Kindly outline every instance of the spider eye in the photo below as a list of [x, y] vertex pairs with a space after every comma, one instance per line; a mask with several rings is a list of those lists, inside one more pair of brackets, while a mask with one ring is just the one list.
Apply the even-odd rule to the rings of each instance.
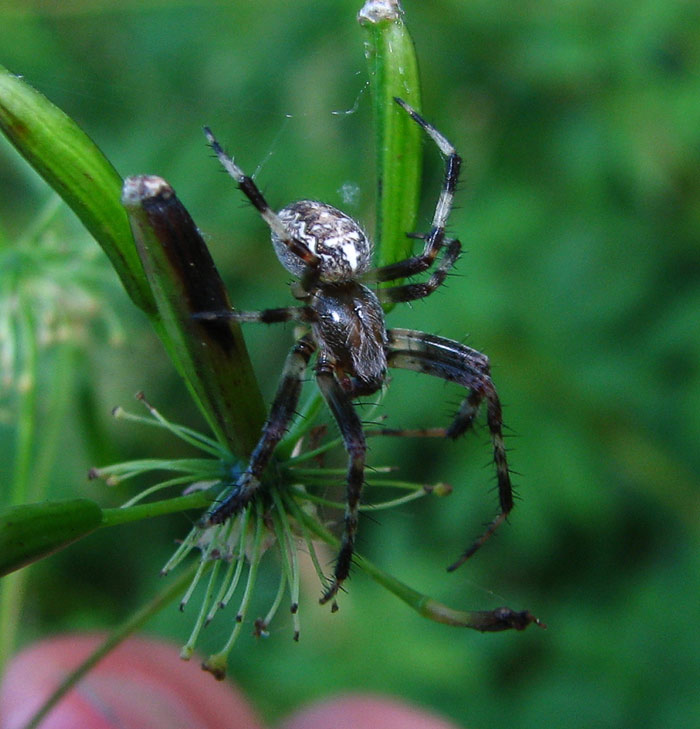
[[[372, 256], [372, 245], [367, 235], [354, 219], [332, 206], [316, 201], [302, 200], [283, 208], [278, 215], [287, 228], [291, 237], [303, 243], [320, 258], [320, 280], [326, 282], [351, 280], [370, 269]], [[297, 277], [301, 277], [306, 269], [302, 259], [290, 250], [288, 246], [273, 232], [272, 241], [279, 259], [283, 266]]]

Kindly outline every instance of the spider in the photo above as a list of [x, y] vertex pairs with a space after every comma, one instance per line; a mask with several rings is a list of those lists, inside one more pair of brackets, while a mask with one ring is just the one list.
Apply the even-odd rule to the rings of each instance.
[[[430, 429], [430, 434], [455, 439], [472, 427], [481, 405], [485, 401], [496, 469], [500, 510], [481, 536], [447, 569], [453, 571], [469, 558], [504, 522], [513, 506], [513, 496], [502, 431], [502, 412], [499, 398], [491, 379], [488, 357], [473, 349], [441, 336], [403, 328], [386, 329], [382, 303], [408, 302], [426, 297], [440, 287], [461, 252], [460, 241], [445, 236], [445, 228], [452, 206], [462, 160], [451, 143], [401, 98], [395, 100], [435, 143], [445, 160], [444, 180], [428, 234], [408, 234], [423, 241], [423, 252], [392, 264], [372, 269], [372, 243], [357, 221], [329, 204], [311, 200], [299, 200], [274, 213], [253, 180], [225, 153], [207, 126], [203, 129], [208, 142], [221, 163], [270, 228], [273, 246], [282, 265], [299, 280], [292, 284], [292, 293], [303, 305], [254, 311], [201, 312], [197, 317], [207, 319], [231, 318], [238, 321], [272, 323], [294, 321], [309, 324], [309, 331], [296, 342], [287, 356], [282, 377], [258, 442], [242, 475], [229, 494], [202, 518], [202, 527], [221, 523], [244, 509], [261, 485], [262, 476], [297, 407], [304, 375], [315, 353], [315, 380], [339, 428], [348, 456], [344, 525], [333, 576], [319, 600], [323, 604], [333, 599], [349, 575], [358, 525], [358, 508], [362, 491], [367, 447], [362, 423], [352, 404], [356, 398], [378, 392], [386, 380], [388, 366], [412, 370], [461, 384], [468, 391], [449, 427]], [[372, 290], [366, 285], [412, 277], [431, 268], [444, 251], [428, 280]]]

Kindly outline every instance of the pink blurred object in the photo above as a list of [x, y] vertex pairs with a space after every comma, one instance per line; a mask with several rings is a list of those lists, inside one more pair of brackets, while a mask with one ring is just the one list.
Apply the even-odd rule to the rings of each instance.
[[390, 699], [363, 695], [349, 695], [334, 698], [309, 706], [288, 718], [279, 725], [279, 729], [380, 729], [458, 729], [456, 725], [421, 710]]
[[[53, 710], [40, 725], [41, 729], [212, 729], [259, 729], [263, 726], [241, 693], [231, 684], [217, 682], [200, 669], [198, 660], [183, 662], [179, 657], [179, 647], [160, 641], [142, 638], [131, 638], [123, 643], [101, 661]], [[20, 729], [67, 674], [91, 653], [103, 641], [104, 635], [64, 635], [33, 645], [15, 657], [10, 663], [0, 691], [0, 729]]]

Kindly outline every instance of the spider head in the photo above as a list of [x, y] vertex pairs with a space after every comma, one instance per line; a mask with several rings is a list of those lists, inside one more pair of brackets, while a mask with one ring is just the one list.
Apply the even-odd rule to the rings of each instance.
[[[302, 200], [285, 207], [278, 213], [279, 217], [287, 227], [290, 237], [302, 242], [320, 259], [319, 282], [336, 282], [353, 280], [370, 269], [372, 261], [372, 244], [367, 235], [356, 221], [331, 205], [315, 201]], [[305, 271], [305, 264], [273, 231], [272, 240], [277, 255], [283, 266], [295, 276], [301, 278]]]

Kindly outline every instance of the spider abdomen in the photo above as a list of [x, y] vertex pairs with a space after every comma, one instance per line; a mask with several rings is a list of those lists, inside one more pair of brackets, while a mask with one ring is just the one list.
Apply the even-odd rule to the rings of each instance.
[[[370, 239], [355, 220], [333, 206], [318, 201], [302, 200], [289, 205], [278, 212], [278, 216], [286, 227], [290, 237], [303, 243], [320, 259], [319, 272], [319, 280], [327, 282], [348, 281], [369, 270], [372, 262], [372, 245]], [[289, 246], [273, 231], [272, 240], [277, 256], [284, 267], [298, 278], [302, 277], [307, 266], [300, 257], [290, 250]]]

